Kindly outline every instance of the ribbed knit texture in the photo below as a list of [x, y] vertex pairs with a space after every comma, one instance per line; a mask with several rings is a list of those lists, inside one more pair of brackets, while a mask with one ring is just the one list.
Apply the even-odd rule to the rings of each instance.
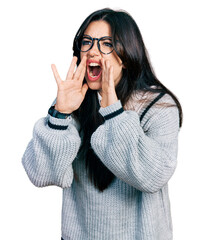
[[[138, 103], [141, 94], [136, 92], [124, 108], [124, 112], [108, 120], [95, 131], [91, 138], [91, 145], [95, 152], [104, 164], [114, 173], [116, 177], [109, 187], [100, 193], [90, 182], [85, 169], [85, 159], [78, 154], [81, 141], [78, 131], [79, 126], [73, 117], [66, 119], [55, 119], [50, 116], [41, 119], [35, 124], [32, 138], [24, 154], [22, 162], [31, 181], [37, 186], [42, 187], [50, 185], [56, 185], [63, 188], [62, 227], [62, 236], [64, 240], [172, 240], [172, 226], [168, 190], [168, 182], [176, 167], [177, 151], [177, 141], [179, 129], [179, 121], [178, 110], [176, 106], [168, 107], [161, 103], [174, 103], [171, 97], [166, 94], [148, 111], [140, 124], [139, 117], [147, 105]], [[120, 100], [113, 105], [100, 109], [100, 114], [104, 116], [116, 111], [122, 107]], [[57, 130], [47, 127], [48, 120], [54, 125], [68, 126], [67, 130]]]

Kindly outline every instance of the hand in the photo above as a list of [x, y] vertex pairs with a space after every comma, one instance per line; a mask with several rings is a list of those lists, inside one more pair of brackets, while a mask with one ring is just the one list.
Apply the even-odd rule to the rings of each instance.
[[77, 57], [73, 57], [70, 67], [68, 71], [67, 76], [65, 81], [62, 81], [54, 64], [51, 65], [52, 70], [58, 87], [56, 104], [55, 107], [56, 110], [62, 113], [71, 113], [75, 110], [79, 108], [83, 100], [88, 89], [88, 85], [86, 83], [82, 85], [85, 74], [86, 68], [86, 56], [84, 56], [75, 72], [74, 71], [77, 61]]
[[101, 107], [105, 108], [106, 107], [112, 104], [113, 104], [118, 101], [117, 95], [116, 94], [114, 81], [113, 74], [113, 66], [111, 66], [109, 60], [104, 61], [104, 59], [101, 60], [102, 66], [102, 88], [100, 92], [100, 93], [102, 97], [101, 103]]

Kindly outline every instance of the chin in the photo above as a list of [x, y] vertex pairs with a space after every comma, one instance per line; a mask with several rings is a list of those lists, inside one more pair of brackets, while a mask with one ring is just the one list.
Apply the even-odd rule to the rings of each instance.
[[103, 87], [102, 86], [101, 82], [97, 81], [90, 81], [86, 79], [88, 86], [91, 90], [99, 90]]

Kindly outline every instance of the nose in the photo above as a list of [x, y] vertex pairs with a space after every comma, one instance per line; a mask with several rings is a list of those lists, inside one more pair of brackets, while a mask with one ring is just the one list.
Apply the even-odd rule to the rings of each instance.
[[92, 47], [88, 52], [88, 54], [92, 56], [95, 55], [99, 55], [100, 53], [99, 49], [98, 48], [97, 40], [94, 40], [93, 46]]

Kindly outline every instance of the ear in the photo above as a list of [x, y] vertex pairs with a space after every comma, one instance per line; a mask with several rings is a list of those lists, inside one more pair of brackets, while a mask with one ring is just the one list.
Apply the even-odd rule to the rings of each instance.
[[121, 65], [123, 69], [127, 69], [126, 68], [121, 59], [117, 56], [119, 64]]
[[123, 69], [127, 69], [126, 68], [123, 62], [121, 60], [121, 65]]
[[123, 69], [127, 69], [126, 68], [121, 59], [119, 57], [118, 60]]

